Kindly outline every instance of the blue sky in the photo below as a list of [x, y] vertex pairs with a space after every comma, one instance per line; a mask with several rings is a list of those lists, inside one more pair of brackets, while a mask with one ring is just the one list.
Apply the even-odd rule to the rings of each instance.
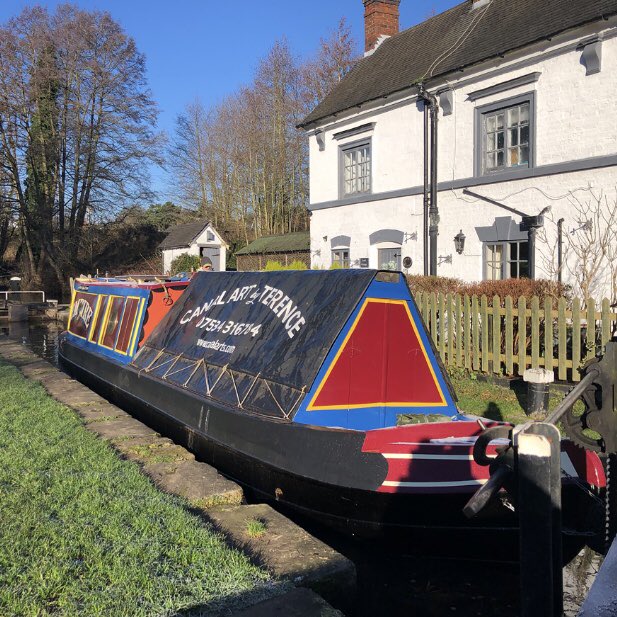
[[[335, 28], [340, 18], [345, 15], [358, 44], [358, 53], [363, 43], [363, 6], [361, 0], [322, 0], [318, 2], [282, 0], [78, 0], [74, 4], [86, 9], [107, 10], [136, 41], [139, 50], [146, 55], [150, 87], [161, 111], [158, 128], [169, 132], [173, 130], [174, 121], [186, 103], [198, 97], [207, 105], [214, 104], [243, 84], [250, 82], [255, 67], [276, 40], [285, 35], [295, 55], [303, 57], [313, 54], [319, 45], [319, 40]], [[434, 11], [440, 12], [457, 4], [462, 0], [402, 0], [400, 8], [402, 30], [421, 21]], [[22, 0], [0, 0], [0, 22], [3, 23], [29, 5], [40, 4], [52, 10], [61, 2], [54, 0], [39, 3]], [[166, 199], [165, 177], [160, 171], [152, 170], [159, 199]]]

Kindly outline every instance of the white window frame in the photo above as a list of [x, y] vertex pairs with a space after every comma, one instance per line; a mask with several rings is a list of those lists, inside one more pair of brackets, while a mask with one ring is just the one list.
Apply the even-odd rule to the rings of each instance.
[[[529, 246], [528, 247], [528, 257], [525, 261], [520, 259], [520, 245], [525, 243], [529, 245], [529, 240], [517, 240], [489, 241], [483, 242], [483, 280], [504, 280], [512, 278], [530, 278], [529, 273]], [[493, 246], [501, 246], [501, 258], [500, 262], [501, 276], [499, 279], [489, 278], [489, 272], [493, 272], [493, 268], [489, 268], [489, 247]], [[516, 267], [519, 272], [519, 276], [513, 277], [510, 274], [510, 267], [512, 263], [527, 263], [528, 269], [528, 273], [526, 277], [520, 277], [520, 264]], [[517, 259], [511, 259], [511, 245], [516, 243], [519, 247]], [[493, 260], [491, 263], [495, 263]]]
[[[502, 100], [498, 102], [476, 108], [475, 125], [475, 145], [474, 164], [476, 176], [503, 176], [514, 175], [519, 172], [535, 167], [536, 143], [536, 111], [535, 92], [533, 91], [522, 95]], [[510, 165], [508, 159], [508, 148], [516, 147], [512, 142], [511, 133], [507, 125], [508, 110], [524, 105], [529, 104], [528, 125], [529, 129], [528, 144], [528, 161], [524, 164]], [[502, 148], [504, 152], [504, 166], [487, 169], [486, 160], [489, 148], [486, 126], [487, 119], [500, 113], [505, 111], [506, 119], [504, 130], [504, 142]], [[520, 137], [520, 129], [518, 133]]]
[[[369, 137], [364, 139], [345, 144], [339, 146], [339, 194], [341, 198], [369, 194], [372, 192], [372, 174], [373, 162], [372, 139]], [[346, 173], [348, 156], [367, 148], [368, 150], [368, 175], [362, 176], [368, 178], [368, 186], [363, 189], [358, 189], [347, 191]], [[361, 176], [357, 176], [356, 181]]]
[[[349, 269], [351, 266], [350, 255], [350, 251], [349, 247], [336, 247], [331, 250], [331, 262], [333, 266], [336, 263], [338, 263], [342, 269]], [[339, 254], [346, 253], [347, 257]]]
[[398, 245], [396, 246], [392, 245], [388, 246], [377, 246], [377, 268], [381, 270], [382, 266], [380, 258], [380, 253], [383, 251], [395, 251], [399, 253], [396, 259], [397, 262], [394, 268], [385, 268], [393, 271], [400, 271], [402, 268], [402, 245]]

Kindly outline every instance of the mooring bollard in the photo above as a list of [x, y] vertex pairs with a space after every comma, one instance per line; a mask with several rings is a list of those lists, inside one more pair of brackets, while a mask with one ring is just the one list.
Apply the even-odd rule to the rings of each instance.
[[514, 427], [512, 440], [516, 454], [516, 470], [518, 482], [518, 507], [520, 534], [521, 617], [561, 617], [563, 613], [563, 591], [562, 556], [560, 433], [554, 425], [543, 423], [530, 423]]
[[548, 411], [549, 397], [549, 384], [554, 381], [554, 375], [552, 371], [545, 369], [537, 368], [524, 370], [523, 380], [527, 383], [527, 402], [525, 411], [528, 416], [535, 413], [545, 413]]
[[27, 321], [28, 317], [28, 305], [9, 302], [8, 305], [8, 318], [9, 322], [20, 322]]

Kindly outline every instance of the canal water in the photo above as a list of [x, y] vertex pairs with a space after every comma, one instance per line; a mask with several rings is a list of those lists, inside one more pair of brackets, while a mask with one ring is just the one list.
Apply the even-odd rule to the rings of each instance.
[[[519, 613], [519, 583], [518, 566], [507, 562], [508, 556], [503, 554], [499, 546], [494, 546], [494, 557], [502, 562], [469, 561], [462, 554], [460, 559], [443, 559], [424, 554], [411, 554], [408, 547], [403, 549], [374, 542], [365, 542], [346, 537], [303, 520], [298, 520], [308, 531], [336, 549], [355, 563], [358, 576], [358, 593], [353, 605], [344, 607], [348, 617], [374, 617], [378, 616], [399, 617], [442, 617], [446, 615], [461, 617], [517, 617]], [[564, 605], [566, 617], [575, 617], [601, 563], [601, 558], [589, 549], [584, 549], [564, 570]], [[22, 343], [44, 358], [57, 365], [58, 359], [58, 335], [63, 329], [59, 323], [41, 324], [12, 324], [0, 328], [0, 336], [7, 336]]]

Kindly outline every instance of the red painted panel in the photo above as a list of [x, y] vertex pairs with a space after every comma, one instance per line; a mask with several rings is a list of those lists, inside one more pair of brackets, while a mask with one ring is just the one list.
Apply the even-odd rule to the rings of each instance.
[[140, 300], [137, 298], [127, 298], [121, 326], [116, 345], [116, 350], [125, 353], [128, 351], [136, 314]]
[[148, 307], [139, 342], [139, 348], [150, 335], [154, 329], [179, 298], [187, 287], [188, 283], [184, 282], [183, 283], [174, 285], [168, 285], [152, 290], [150, 302]]
[[384, 404], [408, 406], [437, 405], [444, 404], [443, 396], [422, 344], [411, 320], [411, 315], [404, 301], [368, 300], [349, 334], [309, 409], [357, 407]]

